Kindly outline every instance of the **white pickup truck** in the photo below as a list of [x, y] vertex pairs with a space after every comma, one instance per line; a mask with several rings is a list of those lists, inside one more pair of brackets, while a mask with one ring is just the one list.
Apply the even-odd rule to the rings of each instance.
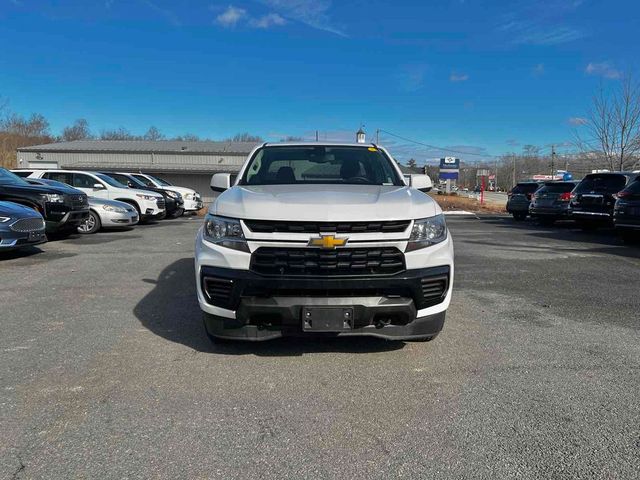
[[262, 144], [251, 153], [232, 186], [230, 174], [215, 174], [211, 182], [212, 190], [223, 191], [210, 207], [196, 238], [195, 255], [197, 294], [207, 334], [211, 340], [266, 340], [288, 335], [315, 335], [334, 336], [367, 335], [399, 340], [431, 340], [442, 330], [451, 295], [454, 269], [452, 240], [440, 207], [424, 191], [431, 189], [431, 180], [426, 175], [413, 175], [408, 186], [396, 163], [385, 149], [373, 144], [302, 143], [298, 144]]

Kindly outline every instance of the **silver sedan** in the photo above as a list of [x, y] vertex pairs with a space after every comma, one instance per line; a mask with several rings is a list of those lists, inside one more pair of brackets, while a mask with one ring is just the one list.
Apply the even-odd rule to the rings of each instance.
[[88, 218], [78, 228], [78, 232], [82, 234], [91, 234], [96, 232], [102, 228], [121, 228], [136, 225], [139, 220], [138, 213], [134, 207], [126, 203], [114, 200], [101, 199], [93, 197], [89, 197], [89, 203], [90, 213]]

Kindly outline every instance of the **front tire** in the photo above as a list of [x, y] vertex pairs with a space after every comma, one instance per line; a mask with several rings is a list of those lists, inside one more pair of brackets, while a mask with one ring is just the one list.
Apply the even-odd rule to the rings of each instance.
[[78, 233], [83, 234], [93, 234], [100, 230], [101, 226], [101, 222], [99, 217], [94, 211], [90, 211], [88, 216], [77, 228]]
[[169, 215], [170, 216], [168, 217], [173, 219], [181, 217], [184, 213], [184, 208], [179, 208], [177, 209]]

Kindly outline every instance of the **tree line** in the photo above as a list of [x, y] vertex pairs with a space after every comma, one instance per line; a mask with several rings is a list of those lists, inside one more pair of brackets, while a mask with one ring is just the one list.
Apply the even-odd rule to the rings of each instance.
[[[105, 129], [97, 133], [92, 131], [88, 121], [83, 118], [77, 119], [70, 125], [64, 127], [58, 136], [51, 132], [49, 121], [42, 114], [34, 113], [29, 116], [23, 116], [9, 110], [7, 101], [0, 101], [0, 166], [8, 168], [16, 168], [16, 150], [23, 147], [51, 143], [84, 140], [146, 140], [205, 141], [213, 139], [189, 133], [183, 135], [170, 137], [165, 135], [155, 126], [149, 127], [145, 133], [141, 135], [134, 134], [124, 127], [113, 129]], [[224, 141], [247, 142], [259, 143], [263, 141], [262, 137], [245, 132], [222, 140]]]

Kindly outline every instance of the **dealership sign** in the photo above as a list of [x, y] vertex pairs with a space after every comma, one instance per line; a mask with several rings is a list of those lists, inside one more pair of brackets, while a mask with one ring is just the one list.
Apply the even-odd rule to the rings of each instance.
[[460, 160], [454, 157], [446, 157], [440, 159], [440, 165], [439, 178], [442, 180], [457, 180], [459, 172]]

